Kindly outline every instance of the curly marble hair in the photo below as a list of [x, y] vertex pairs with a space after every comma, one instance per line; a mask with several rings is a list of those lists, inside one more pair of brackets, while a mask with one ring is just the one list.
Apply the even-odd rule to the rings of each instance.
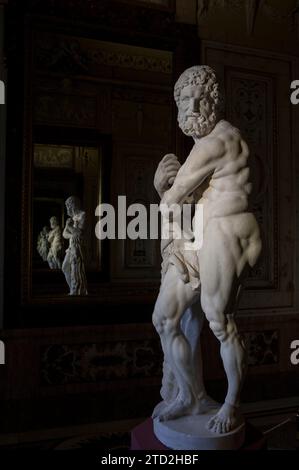
[[71, 195], [65, 202], [65, 205], [68, 206], [70, 205], [76, 207], [77, 209], [81, 209], [81, 203], [80, 199], [76, 196]]
[[220, 93], [219, 86], [215, 72], [212, 68], [206, 65], [197, 65], [189, 68], [184, 71], [179, 78], [176, 83], [174, 89], [174, 98], [178, 107], [179, 105], [181, 92], [183, 88], [189, 85], [202, 85], [205, 89], [205, 93], [206, 97], [211, 98], [214, 107], [213, 110], [216, 114], [221, 107], [222, 101]]

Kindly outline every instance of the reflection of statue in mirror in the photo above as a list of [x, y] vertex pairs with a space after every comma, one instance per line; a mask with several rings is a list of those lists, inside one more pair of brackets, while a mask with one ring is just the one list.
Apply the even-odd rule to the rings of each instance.
[[67, 219], [63, 233], [63, 237], [69, 240], [69, 245], [63, 262], [62, 269], [69, 287], [70, 289], [69, 295], [87, 295], [87, 286], [84, 262], [83, 248], [84, 242], [85, 212], [81, 210], [81, 204], [79, 198], [72, 196], [65, 201], [68, 216], [71, 217]]
[[44, 226], [41, 232], [39, 233], [37, 243], [37, 250], [43, 261], [47, 261], [47, 258], [50, 246], [48, 239], [48, 235], [50, 230], [48, 226]]
[[[207, 66], [196, 66], [184, 71], [175, 86], [174, 95], [178, 110], [178, 123], [184, 134], [193, 138], [194, 145], [182, 167], [174, 154], [167, 154], [160, 163], [155, 176], [155, 186], [161, 198], [161, 210], [166, 206], [169, 210], [174, 203], [182, 207], [191, 194], [196, 205], [195, 211], [203, 209], [203, 243], [199, 247], [178, 239], [162, 240], [162, 283], [153, 314], [153, 323], [160, 337], [164, 354], [164, 373], [161, 393], [163, 400], [154, 410], [155, 425], [157, 430], [165, 429], [167, 422], [185, 416], [196, 420], [195, 415], [206, 415], [208, 432], [223, 435], [237, 429], [242, 421], [239, 411], [240, 393], [246, 370], [245, 348], [238, 332], [235, 316], [242, 286], [249, 269], [255, 265], [262, 249], [258, 225], [254, 216], [248, 209], [248, 198], [251, 191], [248, 162], [249, 150], [239, 130], [218, 116], [221, 99], [217, 79], [213, 70]], [[220, 343], [220, 352], [228, 382], [228, 389], [224, 404], [211, 413], [212, 400], [207, 396], [203, 381], [200, 346], [200, 335], [205, 316], [211, 330]], [[197, 241], [201, 235], [196, 224], [193, 235]], [[164, 210], [163, 224], [172, 222]]]
[[63, 242], [61, 230], [57, 218], [54, 216], [50, 218], [50, 225], [51, 229], [48, 235], [48, 240], [50, 247], [47, 258], [48, 264], [51, 269], [61, 269], [62, 260], [63, 252]]

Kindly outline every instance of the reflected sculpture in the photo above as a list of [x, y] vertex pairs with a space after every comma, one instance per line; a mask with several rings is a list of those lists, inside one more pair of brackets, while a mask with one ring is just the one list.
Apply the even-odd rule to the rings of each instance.
[[87, 295], [87, 284], [85, 271], [83, 250], [84, 240], [85, 218], [85, 212], [81, 208], [80, 200], [75, 196], [70, 196], [65, 203], [69, 217], [67, 220], [63, 233], [63, 237], [69, 241], [69, 246], [66, 252], [62, 267], [63, 272], [69, 288], [69, 295]]
[[[203, 243], [200, 249], [186, 249], [185, 240], [172, 238], [162, 241], [162, 278], [160, 291], [154, 308], [153, 323], [160, 337], [164, 356], [163, 378], [161, 393], [163, 401], [157, 405], [153, 413], [155, 434], [162, 442], [172, 448], [182, 449], [182, 441], [173, 437], [180, 427], [186, 439], [190, 438], [190, 429], [205, 432], [205, 445], [217, 446], [217, 440], [225, 447], [224, 440], [244, 424], [239, 411], [240, 393], [246, 370], [245, 347], [236, 327], [235, 316], [243, 282], [250, 268], [254, 266], [261, 252], [261, 244], [259, 228], [254, 215], [248, 211], [248, 198], [251, 191], [248, 162], [249, 150], [239, 130], [227, 121], [220, 118], [221, 97], [215, 72], [209, 66], [194, 66], [184, 72], [175, 84], [174, 95], [178, 110], [178, 123], [184, 134], [193, 138], [194, 146], [182, 167], [174, 154], [168, 154], [162, 159], [156, 172], [154, 184], [161, 198], [161, 204], [171, 209], [172, 204], [182, 205], [193, 196], [196, 212], [200, 203], [203, 207]], [[210, 328], [220, 343], [220, 352], [228, 383], [228, 389], [224, 404], [212, 412], [210, 408], [216, 404], [207, 396], [202, 377], [200, 338], [204, 315], [208, 321]], [[195, 424], [195, 416], [208, 414], [204, 425], [205, 431]], [[162, 224], [172, 223], [163, 210]], [[200, 441], [196, 444], [192, 441], [193, 448], [200, 448]], [[183, 424], [183, 417], [191, 418]], [[166, 423], [175, 422], [172, 428]]]
[[50, 248], [50, 244], [48, 240], [48, 235], [50, 230], [48, 226], [44, 226], [41, 232], [39, 233], [37, 243], [37, 250], [43, 261], [47, 261], [48, 253]]
[[54, 216], [50, 218], [50, 225], [51, 229], [48, 235], [48, 241], [50, 246], [47, 258], [48, 264], [51, 269], [61, 269], [63, 253], [64, 248], [63, 247], [63, 242], [61, 230], [60, 226], [59, 226], [57, 218]]

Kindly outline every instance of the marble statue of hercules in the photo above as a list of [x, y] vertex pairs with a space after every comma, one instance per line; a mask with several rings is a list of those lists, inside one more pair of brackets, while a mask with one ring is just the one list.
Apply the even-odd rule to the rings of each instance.
[[245, 350], [234, 320], [243, 280], [249, 268], [255, 265], [261, 250], [259, 229], [254, 215], [248, 211], [248, 197], [251, 191], [248, 163], [249, 150], [239, 131], [227, 121], [218, 119], [221, 98], [215, 73], [209, 66], [194, 66], [184, 72], [175, 85], [174, 95], [178, 108], [178, 123], [183, 132], [194, 139], [193, 148], [182, 167], [174, 154], [167, 154], [160, 163], [156, 172], [154, 183], [164, 205], [183, 204], [192, 194], [194, 202], [203, 205], [204, 214], [202, 247], [196, 251], [186, 250], [181, 240], [172, 240], [162, 251], [163, 258], [161, 288], [154, 308], [153, 323], [160, 337], [164, 356], [163, 377], [161, 393], [163, 401], [156, 406], [152, 416], [164, 421], [174, 419], [184, 415], [201, 414], [211, 408], [212, 400], [208, 397], [203, 384], [199, 340], [204, 314], [212, 331], [220, 342], [220, 352], [228, 382], [228, 389], [224, 404], [209, 421], [208, 428], [215, 433], [227, 433], [238, 426], [240, 416], [238, 411], [240, 392], [246, 369]]

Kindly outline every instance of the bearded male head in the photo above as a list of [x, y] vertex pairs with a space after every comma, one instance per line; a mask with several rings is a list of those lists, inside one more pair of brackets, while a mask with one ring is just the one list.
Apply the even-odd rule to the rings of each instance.
[[174, 96], [178, 109], [178, 120], [179, 126], [185, 135], [198, 139], [207, 135], [211, 132], [220, 118], [220, 114], [222, 102], [222, 98], [220, 94], [218, 81], [214, 70], [208, 66], [203, 65], [201, 66], [194, 66], [184, 71], [177, 81], [174, 88]]

